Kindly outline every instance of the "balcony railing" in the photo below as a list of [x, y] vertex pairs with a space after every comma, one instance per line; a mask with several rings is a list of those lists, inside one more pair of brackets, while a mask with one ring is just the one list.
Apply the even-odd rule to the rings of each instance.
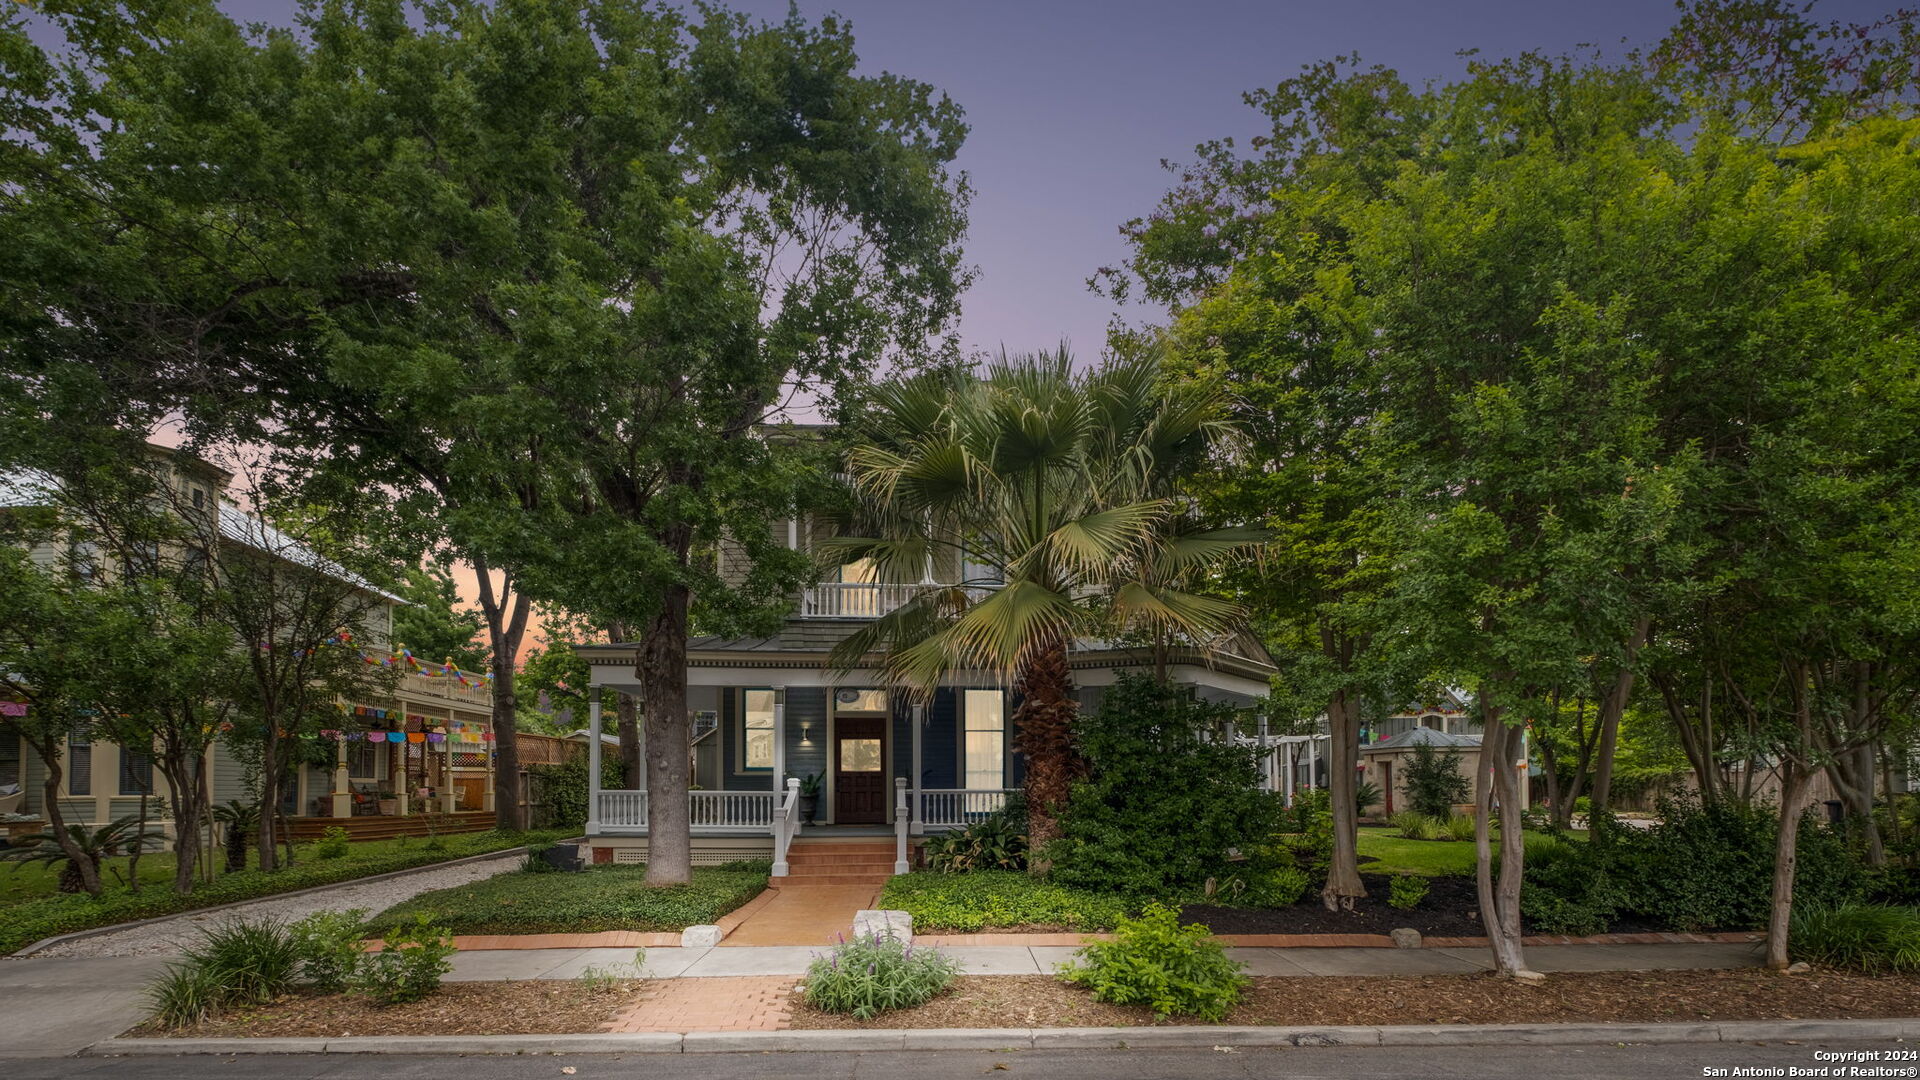
[[[905, 604], [917, 593], [931, 586], [924, 584], [829, 582], [813, 585], [803, 590], [798, 615], [803, 618], [877, 618], [893, 611]], [[965, 589], [970, 599], [977, 601], [984, 598], [996, 586], [970, 585]]]
[[410, 694], [470, 705], [477, 708], [486, 709], [492, 707], [492, 686], [482, 682], [470, 672], [467, 676], [469, 684], [464, 686], [455, 678], [447, 676], [427, 676], [410, 672], [401, 677], [399, 689]]

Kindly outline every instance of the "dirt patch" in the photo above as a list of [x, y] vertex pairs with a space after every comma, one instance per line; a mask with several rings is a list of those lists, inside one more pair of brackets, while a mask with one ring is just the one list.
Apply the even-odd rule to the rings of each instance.
[[[1741, 1020], [1882, 1018], [1920, 1016], [1920, 980], [1823, 972], [1786, 976], [1757, 969], [1695, 971], [1578, 973], [1552, 975], [1541, 985], [1524, 985], [1488, 974], [1374, 977], [1272, 977], [1255, 979], [1241, 1005], [1222, 1022], [1231, 1025], [1382, 1025], [1595, 1022], [1683, 1022]], [[1156, 1023], [1150, 1010], [1097, 1003], [1088, 993], [1047, 976], [972, 976], [959, 978], [950, 992], [917, 1009], [889, 1012], [865, 1023], [796, 1003], [793, 1028], [991, 1028], [1044, 1026], [1132, 1026]]]
[[632, 1004], [642, 983], [627, 981], [606, 985], [590, 985], [575, 981], [451, 983], [423, 1001], [391, 1006], [378, 1006], [359, 996], [340, 994], [292, 994], [265, 1005], [235, 1011], [184, 1029], [165, 1030], [150, 1022], [128, 1033], [136, 1037], [337, 1037], [393, 1035], [570, 1034], [602, 1031], [621, 1009]]

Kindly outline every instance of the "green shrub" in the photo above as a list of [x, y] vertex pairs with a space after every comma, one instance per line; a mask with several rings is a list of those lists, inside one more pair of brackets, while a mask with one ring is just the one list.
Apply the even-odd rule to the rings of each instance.
[[1296, 794], [1294, 805], [1286, 810], [1285, 819], [1292, 832], [1282, 839], [1291, 853], [1294, 863], [1315, 877], [1324, 878], [1331, 863], [1334, 838], [1334, 831], [1330, 793], [1324, 789], [1315, 789]]
[[[564, 763], [528, 765], [527, 774], [537, 820], [531, 823], [540, 827], [576, 833], [584, 827], [587, 817], [589, 790], [587, 756], [582, 754]], [[626, 787], [624, 766], [618, 754], [607, 754], [602, 757], [602, 789], [620, 790]]]
[[148, 1017], [168, 1028], [187, 1027], [206, 1019], [223, 1007], [224, 991], [216, 976], [204, 968], [188, 964], [177, 963], [169, 965], [144, 991]]
[[1789, 931], [1789, 949], [1794, 958], [1837, 968], [1847, 968], [1870, 973], [1903, 973], [1920, 971], [1920, 910], [1902, 906], [1852, 903], [1831, 906], [1796, 906]]
[[1476, 818], [1469, 814], [1453, 814], [1446, 821], [1443, 828], [1446, 837], [1455, 841], [1470, 842], [1475, 839], [1476, 827]]
[[1575, 814], [1584, 816], [1591, 814], [1591, 797], [1583, 795], [1575, 799], [1573, 809]]
[[1296, 867], [1278, 867], [1258, 873], [1248, 887], [1248, 902], [1261, 907], [1276, 908], [1289, 907], [1299, 902], [1311, 886], [1311, 880], [1307, 872]]
[[323, 832], [323, 837], [315, 845], [314, 854], [317, 859], [342, 859], [350, 853], [350, 834], [343, 826], [329, 826]]
[[655, 889], [644, 886], [645, 866], [633, 865], [591, 867], [581, 873], [545, 874], [510, 873], [418, 895], [375, 916], [371, 927], [377, 932], [406, 925], [420, 915], [459, 934], [592, 932], [609, 930], [676, 931], [691, 925], [708, 924], [748, 902], [767, 887], [771, 863], [759, 860], [726, 867], [695, 867], [690, 884]]
[[1247, 981], [1240, 964], [1229, 959], [1220, 943], [1200, 924], [1180, 926], [1174, 909], [1151, 903], [1138, 919], [1121, 918], [1116, 929], [1116, 941], [1092, 943], [1078, 951], [1082, 961], [1063, 970], [1062, 979], [1091, 990], [1096, 1000], [1117, 1004], [1149, 1006], [1160, 1018], [1187, 1014], [1209, 1021], [1219, 1021], [1238, 1001]]
[[1389, 821], [1396, 828], [1402, 838], [1413, 840], [1431, 841], [1440, 839], [1442, 835], [1442, 823], [1434, 818], [1413, 809], [1396, 813]]
[[1418, 906], [1428, 893], [1430, 886], [1429, 878], [1421, 875], [1395, 875], [1390, 882], [1389, 906], [1401, 910], [1410, 910]]
[[553, 848], [554, 844], [549, 841], [529, 845], [526, 853], [521, 862], [520, 871], [524, 873], [543, 873], [558, 872], [559, 868], [551, 863], [544, 857], [545, 853]]
[[317, 912], [291, 924], [288, 933], [298, 960], [300, 978], [312, 988], [324, 992], [336, 992], [347, 987], [364, 955], [362, 943], [366, 930], [366, 910], [356, 909]]
[[882, 1012], [919, 1006], [946, 990], [958, 973], [958, 964], [932, 947], [919, 947], [892, 935], [868, 935], [840, 942], [810, 963], [806, 979], [807, 1003], [825, 1011], [850, 1014], [859, 1019], [869, 1019]]
[[1369, 807], [1381, 803], [1383, 799], [1383, 793], [1378, 785], [1366, 780], [1357, 780], [1355, 786], [1355, 794], [1356, 814], [1364, 817]]
[[112, 886], [99, 898], [60, 895], [41, 898], [0, 908], [0, 956], [50, 936], [288, 892], [520, 846], [533, 840], [550, 839], [556, 834], [489, 831], [448, 837], [443, 854], [408, 847], [400, 837], [391, 845], [359, 844], [346, 859], [305, 862], [270, 872], [249, 870], [222, 874], [211, 881], [197, 884], [192, 893], [182, 896], [169, 889], [149, 888], [134, 893], [119, 885]]
[[1206, 737], [1234, 719], [1232, 707], [1193, 699], [1186, 690], [1130, 675], [1108, 690], [1099, 709], [1077, 719], [1076, 738], [1090, 769], [1088, 780], [1075, 785], [1059, 824], [1062, 833], [1046, 854], [1052, 863], [1051, 877], [1063, 885], [1149, 897], [1174, 895], [1231, 872], [1230, 853], [1263, 844], [1279, 827], [1283, 807], [1278, 795], [1261, 789], [1262, 750]]
[[1093, 932], [1108, 930], [1130, 909], [1122, 898], [1038, 880], [1023, 872], [987, 871], [951, 875], [922, 871], [889, 878], [882, 890], [880, 904], [883, 908], [908, 911], [917, 930], [960, 932], [975, 932], [989, 927], [1056, 926], [1076, 931]]
[[384, 937], [384, 947], [381, 951], [365, 954], [355, 970], [350, 984], [353, 990], [383, 1006], [421, 1000], [438, 990], [442, 977], [452, 968], [451, 957], [457, 951], [446, 928], [434, 925], [426, 913], [418, 913], [410, 923], [390, 930]]
[[928, 869], [945, 873], [961, 873], [979, 870], [1024, 870], [1027, 864], [1027, 839], [1024, 829], [1024, 810], [1019, 811], [1017, 824], [1014, 816], [1004, 809], [963, 828], [931, 837], [925, 843], [924, 852]]
[[182, 950], [182, 956], [146, 989], [149, 1016], [168, 1027], [186, 1026], [229, 1007], [269, 1002], [295, 986], [301, 959], [286, 926], [275, 920], [230, 920], [201, 930], [199, 938]]
[[1403, 783], [1410, 808], [1431, 819], [1446, 821], [1453, 813], [1453, 807], [1472, 798], [1469, 782], [1459, 771], [1459, 754], [1452, 750], [1437, 754], [1430, 745], [1415, 745], [1412, 756], [1403, 765]]

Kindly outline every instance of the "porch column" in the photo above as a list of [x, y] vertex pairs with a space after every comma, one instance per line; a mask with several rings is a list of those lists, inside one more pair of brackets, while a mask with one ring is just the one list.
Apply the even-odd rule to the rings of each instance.
[[481, 744], [485, 757], [483, 804], [482, 808], [485, 812], [492, 813], [496, 812], [496, 794], [493, 744], [483, 740]]
[[331, 816], [335, 818], [349, 818], [352, 812], [349, 769], [347, 762], [346, 741], [343, 735], [336, 739], [336, 758], [331, 795]]
[[910, 738], [912, 775], [910, 779], [910, 818], [911, 832], [918, 836], [924, 832], [924, 812], [921, 785], [924, 774], [923, 765], [922, 732], [925, 716], [925, 704], [916, 702], [911, 707], [911, 727]]
[[602, 726], [601, 703], [597, 692], [589, 704], [589, 800], [585, 830], [587, 837], [599, 835], [600, 827], [598, 812], [600, 805], [601, 777], [601, 742]]
[[[439, 807], [442, 813], [451, 814], [457, 811], [458, 798], [453, 769], [453, 744], [450, 730], [445, 732], [447, 738], [437, 745], [441, 748], [441, 768], [442, 784], [437, 787]], [[435, 744], [428, 743], [429, 753]]]
[[1319, 787], [1317, 772], [1317, 737], [1310, 737], [1308, 743], [1308, 790], [1315, 790]]
[[772, 788], [778, 800], [780, 792], [784, 790], [786, 774], [786, 718], [785, 689], [784, 685], [773, 686], [774, 700], [774, 721], [773, 768]]
[[1297, 766], [1297, 744], [1289, 742], [1282, 744], [1281, 748], [1285, 758], [1285, 770], [1283, 778], [1283, 786], [1285, 801], [1288, 806], [1292, 806], [1294, 802]]

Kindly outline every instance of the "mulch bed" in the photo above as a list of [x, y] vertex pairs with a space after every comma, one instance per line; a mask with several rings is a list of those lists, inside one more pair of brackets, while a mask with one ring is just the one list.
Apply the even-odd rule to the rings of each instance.
[[1391, 877], [1377, 874], [1361, 874], [1369, 895], [1357, 899], [1351, 911], [1327, 911], [1315, 891], [1291, 907], [1274, 909], [1187, 905], [1181, 909], [1181, 923], [1202, 923], [1218, 934], [1386, 934], [1395, 928], [1411, 927], [1426, 936], [1469, 937], [1485, 934], [1479, 915], [1475, 881], [1470, 877], [1430, 877], [1429, 892], [1417, 907], [1406, 912], [1388, 906]]
[[[1240, 1005], [1222, 1023], [1290, 1026], [1598, 1022], [1686, 1022], [1736, 1020], [1884, 1018], [1920, 1016], [1920, 980], [1897, 976], [1876, 977], [1819, 971], [1800, 975], [1783, 975], [1757, 969], [1691, 971], [1570, 973], [1549, 976], [1543, 984], [1527, 985], [1488, 974], [1363, 977], [1257, 977]], [[804, 1029], [885, 1028], [1125, 1027], [1157, 1023], [1148, 1009], [1096, 1003], [1088, 992], [1046, 976], [965, 976], [947, 993], [920, 1008], [885, 1013], [866, 1023], [796, 1003], [792, 1027]]]
[[573, 1034], [598, 1032], [629, 1004], [642, 984], [631, 980], [597, 987], [576, 981], [451, 982], [423, 1001], [390, 1006], [375, 1005], [358, 996], [342, 994], [293, 994], [268, 1004], [238, 1010], [184, 1029], [168, 1030], [150, 1022], [127, 1033], [132, 1036], [163, 1037], [337, 1037], [391, 1035]]
[[[1389, 906], [1391, 875], [1361, 874], [1368, 896], [1357, 899], [1351, 911], [1328, 911], [1314, 891], [1292, 907], [1273, 909], [1229, 907], [1191, 904], [1181, 907], [1181, 923], [1201, 923], [1217, 934], [1387, 934], [1395, 928], [1412, 928], [1429, 937], [1482, 937], [1486, 932], [1480, 918], [1475, 879], [1469, 876], [1429, 877], [1429, 892], [1415, 909], [1404, 911]], [[1665, 929], [1630, 919], [1621, 919], [1607, 927], [1611, 933], [1640, 933]]]

